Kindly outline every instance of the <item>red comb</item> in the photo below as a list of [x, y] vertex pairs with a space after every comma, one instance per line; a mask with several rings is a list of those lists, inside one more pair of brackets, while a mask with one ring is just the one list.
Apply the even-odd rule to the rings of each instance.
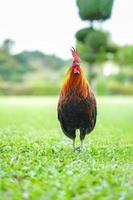
[[80, 62], [80, 57], [78, 51], [73, 47], [72, 46], [71, 50], [73, 58], [73, 63], [75, 63], [79, 64]]

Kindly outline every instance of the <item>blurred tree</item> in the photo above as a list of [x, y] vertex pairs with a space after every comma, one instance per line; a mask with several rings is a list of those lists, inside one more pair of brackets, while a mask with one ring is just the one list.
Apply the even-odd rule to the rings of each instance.
[[[0, 47], [0, 81], [3, 82], [22, 82], [26, 81], [29, 77], [29, 75], [32, 80], [32, 77], [37, 76], [37, 74], [41, 73], [42, 74], [42, 78], [44, 78], [46, 70], [51, 70], [52, 74], [51, 73], [51, 77], [54, 76], [54, 70], [56, 71], [61, 69], [62, 67], [66, 65], [66, 61], [63, 60], [54, 55], [47, 55], [39, 51], [24, 51], [14, 55], [11, 52], [12, 47], [14, 43], [11, 39], [6, 39], [6, 41], [5, 39]], [[40, 78], [38, 77], [37, 77], [38, 79]]]
[[113, 77], [116, 80], [120, 82], [126, 83], [130, 83], [129, 82], [133, 84], [133, 45], [126, 45], [128, 46], [119, 47], [117, 52], [115, 56], [114, 57], [114, 61], [120, 66], [120, 70], [118, 74]]
[[27, 65], [25, 65], [17, 60], [14, 56], [6, 52], [5, 50], [1, 49], [0, 50], [0, 80], [4, 81], [13, 82], [21, 82], [23, 80], [23, 76], [26, 72], [30, 70], [30, 67]]
[[11, 52], [12, 48], [15, 43], [13, 40], [9, 39], [5, 39], [2, 44], [2, 47], [1, 48], [5, 51], [9, 53]]
[[23, 80], [23, 74], [27, 72], [29, 70], [29, 66], [23, 65], [25, 64], [16, 59], [16, 56], [11, 54], [11, 51], [14, 44], [14, 41], [10, 39], [5, 39], [7, 40], [4, 40], [0, 48], [0, 79], [1, 81], [14, 82], [19, 82]]
[[79, 14], [81, 18], [81, 19], [90, 21], [91, 24], [90, 27], [84, 28], [80, 30], [76, 33], [77, 45], [79, 51], [82, 59], [88, 63], [89, 65], [89, 76], [90, 80], [94, 79], [96, 75], [96, 71], [94, 66], [98, 63], [102, 63], [103, 62], [107, 59], [109, 54], [115, 53], [117, 49], [111, 42], [109, 33], [100, 29], [95, 29], [93, 25], [94, 20], [96, 20], [100, 23], [105, 20], [109, 18], [111, 15], [113, 0], [77, 0], [77, 4], [79, 9]]
[[119, 47], [118, 51], [115, 57], [115, 61], [121, 66], [128, 66], [133, 67], [133, 45], [128, 45], [130, 46]]
[[77, 0], [77, 4], [79, 9], [79, 14], [81, 18], [81, 19], [85, 20], [89, 20], [91, 23], [91, 25], [93, 25], [93, 21], [95, 20], [99, 21], [103, 21], [109, 18], [110, 18], [112, 9], [113, 1], [114, 0]]
[[82, 29], [76, 33], [77, 45], [77, 47], [80, 53], [82, 59], [88, 63], [89, 69], [89, 77], [92, 81], [96, 76], [96, 70], [95, 68], [96, 64], [100, 64], [104, 62], [105, 60], [110, 59], [112, 58], [112, 54], [116, 53], [117, 49], [117, 46], [110, 41], [110, 36], [108, 32], [100, 30], [97, 30], [93, 28], [84, 28], [86, 29]]
[[52, 55], [47, 55], [39, 51], [24, 51], [20, 53], [15, 56], [18, 61], [24, 64], [32, 66], [30, 67], [34, 69], [42, 68], [46, 68], [59, 70], [63, 65], [64, 67], [65, 61], [60, 58], [56, 57], [58, 56]]

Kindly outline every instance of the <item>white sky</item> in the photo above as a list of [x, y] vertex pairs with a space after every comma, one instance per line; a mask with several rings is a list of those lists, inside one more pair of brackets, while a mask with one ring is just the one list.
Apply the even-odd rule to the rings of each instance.
[[[63, 58], [70, 58], [70, 48], [73, 44], [75, 47], [75, 39], [74, 35], [76, 31], [88, 25], [88, 22], [81, 21], [78, 15], [78, 10], [76, 4], [76, 0], [0, 0], [0, 43], [6, 38], [12, 38], [15, 42], [14, 52], [18, 52], [25, 49], [28, 50], [33, 50], [37, 49], [42, 51], [45, 53], [55, 54]], [[133, 44], [133, 0], [114, 0], [114, 4], [113, 11], [111, 19], [103, 24], [103, 28], [111, 32], [113, 41], [119, 44]]]

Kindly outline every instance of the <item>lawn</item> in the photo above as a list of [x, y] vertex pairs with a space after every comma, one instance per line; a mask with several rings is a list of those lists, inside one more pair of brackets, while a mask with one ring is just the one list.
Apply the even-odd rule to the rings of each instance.
[[[0, 100], [0, 199], [5, 200], [29, 200], [70, 200], [87, 200], [91, 199], [97, 200], [101, 199], [114, 200], [127, 200], [133, 199], [133, 98], [125, 97], [102, 97], [97, 99], [98, 105], [98, 116], [96, 128], [90, 135], [86, 136], [85, 143], [85, 148], [83, 152], [73, 152], [72, 147], [72, 141], [65, 137], [61, 130], [57, 119], [56, 106], [57, 98], [31, 98], [1, 97]], [[77, 137], [76, 145], [79, 145], [79, 137]]]

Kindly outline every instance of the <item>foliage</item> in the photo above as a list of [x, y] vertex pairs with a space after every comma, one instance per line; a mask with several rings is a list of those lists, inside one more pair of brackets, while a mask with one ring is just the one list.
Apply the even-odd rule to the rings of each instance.
[[102, 78], [96, 79], [94, 86], [95, 86], [95, 91], [97, 95], [131, 95], [132, 97], [133, 93], [133, 82], [126, 82], [124, 83], [117, 80], [116, 78], [109, 77], [107, 78], [102, 79], [104, 78]]
[[12, 49], [12, 48], [14, 45], [14, 41], [10, 39], [5, 39], [2, 44], [2, 48], [1, 46], [2, 50], [4, 50], [6, 52], [10, 53]]
[[111, 96], [112, 94], [115, 95], [117, 94], [118, 95], [133, 95], [133, 83], [128, 83], [124, 84], [119, 82], [114, 81], [110, 81], [109, 83], [108, 81], [108, 86]]
[[89, 21], [98, 20], [102, 20], [102, 21], [107, 19], [110, 18], [113, 4], [113, 0], [77, 0], [77, 4], [79, 9], [79, 13], [80, 17], [84, 20], [91, 20]]
[[109, 36], [108, 32], [102, 31], [103, 30], [98, 30], [91, 28], [84, 28], [80, 30], [76, 33], [76, 37], [78, 41], [84, 43], [88, 46], [94, 51], [96, 52], [100, 50], [102, 48], [106, 48], [108, 43], [109, 37]]
[[28, 70], [28, 66], [26, 70], [25, 67], [25, 66], [18, 62], [17, 61], [14, 57], [4, 50], [0, 49], [0, 80], [7, 81], [15, 82], [19, 82], [22, 81], [22, 76], [21, 76], [25, 71], [27, 72]]
[[59, 91], [59, 84], [45, 83], [38, 83], [36, 84], [22, 85], [19, 87], [13, 88], [12, 94], [21, 95], [33, 95], [33, 96], [37, 95], [42, 96], [40, 95], [44, 96], [48, 95], [49, 96], [53, 95], [57, 95]]
[[97, 74], [95, 71], [94, 67], [95, 65], [103, 62], [108, 59], [112, 59], [111, 53], [112, 55], [116, 52], [117, 48], [112, 43], [110, 40], [110, 36], [107, 32], [100, 29], [96, 29], [93, 25], [93, 21], [96, 20], [101, 23], [101, 21], [103, 21], [109, 18], [110, 18], [113, 4], [113, 0], [77, 0], [77, 5], [79, 9], [79, 14], [82, 20], [88, 20], [91, 22], [90, 27], [87, 27], [80, 30], [76, 33], [77, 45], [78, 48], [82, 59], [88, 63], [88, 69], [90, 76], [90, 82], [92, 82], [92, 80], [96, 78]]
[[107, 32], [99, 30], [97, 30], [90, 28], [84, 28], [86, 29], [82, 29], [76, 33], [76, 37], [78, 41], [77, 46], [80, 53], [82, 59], [87, 62], [91, 64], [93, 63], [100, 62], [100, 63], [106, 60], [106, 52], [109, 45], [109, 36]]
[[110, 93], [109, 87], [108, 86], [108, 82], [107, 78], [104, 78], [104, 79], [101, 77], [100, 77], [96, 79], [95, 83], [95, 87], [96, 95], [101, 96], [105, 95], [109, 95]]
[[[67, 70], [71, 63], [71, 60], [64, 60], [54, 55], [48, 55], [36, 50], [37, 51], [24, 51], [14, 55], [12, 52], [13, 41], [9, 39], [4, 41], [0, 47], [0, 95], [57, 95], [59, 92], [60, 85], [64, 80], [64, 76]], [[111, 43], [110, 42], [108, 33], [104, 31], [99, 30], [92, 28], [85, 28], [77, 32], [76, 37], [78, 41], [77, 46], [78, 50], [80, 53], [81, 59], [89, 63], [89, 69], [86, 73], [88, 77], [89, 82], [91, 85], [91, 80], [95, 80], [94, 84], [96, 91], [97, 95], [117, 94], [121, 94], [132, 95], [131, 89], [133, 82], [133, 72], [132, 68], [133, 64], [132, 55], [133, 46], [119, 47]], [[106, 59], [112, 59], [112, 53], [116, 55], [113, 60], [122, 66], [117, 74], [105, 78], [103, 74], [101, 77], [102, 64]], [[83, 62], [82, 67], [87, 66], [86, 69], [88, 68], [87, 64]]]
[[80, 42], [84, 43], [86, 38], [89, 33], [93, 31], [93, 29], [91, 28], [82, 28], [84, 29], [79, 29], [81, 30], [77, 31], [76, 35], [75, 35], [77, 40]]
[[110, 41], [110, 37], [108, 32], [96, 29], [90, 28], [84, 28], [80, 30], [76, 33], [77, 45], [77, 47], [80, 53], [82, 59], [90, 64], [95, 63], [101, 63], [108, 59], [112, 59], [112, 56], [110, 55], [116, 54], [118, 47]]
[[16, 55], [15, 54], [15, 58], [20, 62], [27, 65], [30, 65], [31, 67], [36, 69], [41, 67], [42, 68], [48, 68], [52, 69], [50, 68], [57, 70], [63, 66], [64, 66], [65, 62], [63, 59], [56, 57], [58, 56], [52, 55], [47, 55], [39, 51], [24, 51], [20, 53]]
[[11, 52], [11, 47], [13, 43], [12, 40], [6, 39], [8, 40], [3, 41], [3, 43], [0, 48], [0, 81], [7, 82], [15, 83], [20, 82], [25, 82], [26, 79], [29, 79], [29, 76], [36, 74], [39, 72], [40, 74], [44, 73], [45, 76], [45, 69], [52, 70], [59, 70], [68, 62], [61, 59], [54, 55], [46, 55], [39, 51], [31, 51], [33, 52], [28, 51], [24, 51], [18, 54], [14, 55]]
[[85, 42], [89, 47], [90, 45], [91, 50], [92, 48], [94, 52], [97, 52], [102, 49], [106, 48], [108, 41], [108, 36], [107, 32], [106, 32], [99, 30], [93, 30], [92, 28], [92, 31], [88, 33], [86, 39], [85, 37]]
[[58, 94], [60, 89], [59, 84], [52, 83], [48, 82], [50, 83], [41, 82], [43, 83], [38, 83], [22, 84], [18, 84], [20, 85], [14, 84], [0, 84], [0, 95], [7, 95], [11, 96], [14, 95], [22, 96], [27, 95], [27, 96], [31, 95], [36, 96], [34, 95], [39, 96], [47, 96], [56, 95]]
[[[80, 55], [82, 59], [83, 60], [90, 64], [96, 63], [100, 63], [104, 62], [107, 58], [107, 52], [106, 54], [107, 44], [108, 46], [107, 42], [106, 33], [101, 33], [101, 36], [98, 32], [94, 31], [96, 32], [92, 32], [92, 33], [87, 35], [85, 39], [86, 42], [85, 43], [79, 42], [77, 43], [77, 47], [80, 53]], [[98, 39], [98, 43], [97, 41]]]
[[120, 47], [118, 50], [118, 51], [115, 57], [115, 61], [120, 65], [123, 66], [127, 65], [125, 66], [129, 66], [133, 67], [133, 45], [129, 45], [129, 46]]
[[110, 78], [122, 83], [133, 83], [133, 72], [132, 67], [128, 66], [124, 67], [120, 68], [120, 69], [119, 73], [115, 74], [116, 75], [111, 75]]
[[95, 131], [88, 135], [85, 140], [85, 148], [83, 152], [73, 152], [72, 147], [72, 141], [66, 138], [60, 129], [56, 114], [56, 99], [50, 98], [0, 98], [0, 114], [2, 117], [0, 120], [0, 153], [1, 157], [0, 162], [1, 169], [0, 178], [0, 197], [5, 200], [12, 199], [31, 199], [35, 200], [40, 199], [45, 199], [49, 200], [53, 199], [57, 200], [80, 199], [127, 199], [131, 200], [133, 195], [132, 184], [133, 177], [131, 168], [133, 163], [133, 140], [132, 133], [133, 105], [133, 98], [98, 98], [98, 118]]
[[7, 39], [5, 40], [4, 40], [0, 48], [0, 79], [1, 81], [14, 82], [21, 82], [23, 79], [23, 74], [30, 70], [30, 67], [28, 65], [24, 65], [24, 63], [19, 62], [15, 57], [15, 56], [11, 54], [11, 49], [14, 43], [11, 39]]

